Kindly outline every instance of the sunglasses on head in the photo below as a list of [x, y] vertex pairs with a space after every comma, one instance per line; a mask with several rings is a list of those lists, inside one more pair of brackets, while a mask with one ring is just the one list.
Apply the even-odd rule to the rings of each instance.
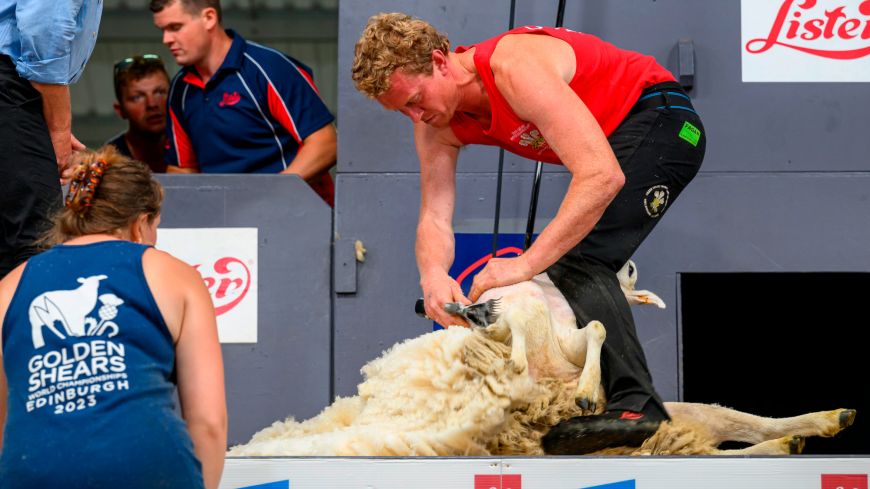
[[162, 65], [162, 60], [157, 54], [144, 54], [143, 55], [139, 55], [122, 59], [114, 65], [114, 75], [117, 76], [117, 74], [129, 68], [134, 64], [138, 62], [149, 63], [157, 63]]

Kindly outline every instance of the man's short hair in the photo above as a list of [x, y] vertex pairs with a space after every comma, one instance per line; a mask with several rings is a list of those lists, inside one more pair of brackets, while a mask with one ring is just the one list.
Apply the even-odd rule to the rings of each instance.
[[168, 81], [169, 77], [165, 67], [161, 59], [156, 55], [147, 54], [127, 58], [118, 62], [115, 66], [113, 78], [115, 94], [117, 102], [122, 102], [122, 96], [123, 88], [132, 81], [136, 81], [156, 73], [162, 73]]
[[222, 23], [222, 10], [220, 4], [220, 0], [151, 0], [149, 7], [152, 13], [157, 13], [176, 2], [179, 2], [186, 11], [191, 14], [197, 14], [206, 8], [213, 8], [217, 11], [218, 22]]
[[355, 48], [355, 56], [352, 69], [352, 77], [357, 89], [373, 99], [385, 93], [390, 87], [390, 76], [397, 70], [410, 74], [432, 74], [432, 54], [434, 50], [440, 50], [446, 54], [450, 48], [449, 38], [427, 22], [403, 13], [381, 13], [370, 18]]

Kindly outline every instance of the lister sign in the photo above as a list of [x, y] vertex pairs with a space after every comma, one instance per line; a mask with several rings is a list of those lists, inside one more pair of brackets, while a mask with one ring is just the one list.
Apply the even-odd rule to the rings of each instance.
[[870, 0], [741, 0], [742, 36], [742, 77], [745, 82], [870, 82]]
[[164, 250], [194, 267], [201, 275], [214, 303], [218, 326], [218, 334], [221, 343], [257, 343], [257, 228], [185, 228], [165, 229], [161, 228], [158, 232], [157, 248]]

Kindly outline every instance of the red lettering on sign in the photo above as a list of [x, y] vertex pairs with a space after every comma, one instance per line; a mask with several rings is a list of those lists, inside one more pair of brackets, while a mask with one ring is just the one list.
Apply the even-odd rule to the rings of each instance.
[[192, 267], [198, 270], [203, 277], [204, 282], [210, 293], [215, 306], [215, 312], [218, 317], [232, 309], [242, 301], [250, 288], [251, 282], [251, 273], [245, 263], [234, 257], [224, 257], [217, 260], [211, 267], [216, 276], [211, 276], [198, 269], [201, 265], [197, 264]]
[[[858, 7], [858, 13], [863, 17], [849, 18], [844, 5], [828, 9], [815, 9], [819, 0], [805, 0], [799, 3], [794, 0], [784, 0], [766, 38], [758, 38], [748, 41], [745, 47], [748, 52], [758, 54], [765, 52], [777, 45], [800, 51], [812, 55], [839, 60], [857, 59], [870, 54], [870, 39], [870, 0], [864, 0]], [[821, 49], [816, 47], [793, 43], [804, 41], [804, 44], [820, 40], [836, 39], [853, 41], [857, 40], [861, 45], [852, 49]]]

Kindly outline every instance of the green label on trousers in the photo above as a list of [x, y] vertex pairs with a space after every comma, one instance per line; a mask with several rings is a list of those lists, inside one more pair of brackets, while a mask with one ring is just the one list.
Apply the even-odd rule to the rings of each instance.
[[701, 131], [689, 122], [685, 122], [679, 133], [679, 137], [688, 142], [694, 146], [697, 146], [701, 135]]

